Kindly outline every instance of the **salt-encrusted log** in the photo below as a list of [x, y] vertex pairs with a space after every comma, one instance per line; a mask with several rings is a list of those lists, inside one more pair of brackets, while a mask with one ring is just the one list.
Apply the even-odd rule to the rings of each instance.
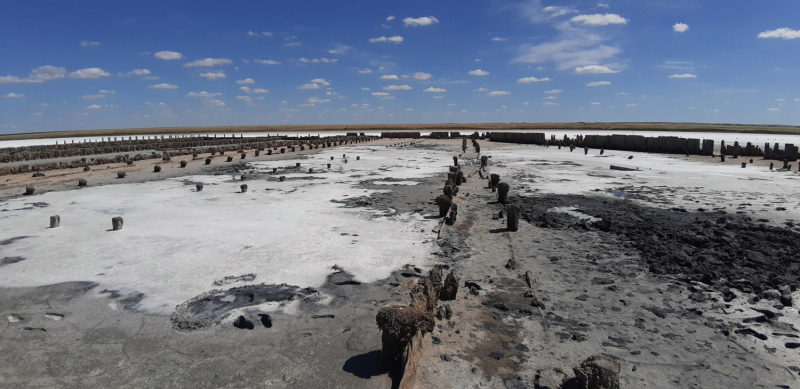
[[117, 172], [117, 177], [120, 178], [124, 178], [126, 175], [126, 173], [124, 172]]
[[33, 195], [35, 190], [36, 189], [32, 186], [26, 186], [24, 195]]
[[123, 226], [123, 221], [122, 217], [115, 217], [113, 218], [112, 219], [112, 229], [116, 231], [117, 230], [121, 230]]
[[248, 189], [248, 186], [245, 184], [244, 184], [240, 185], [241, 194], [242, 193], [246, 193]]
[[160, 172], [161, 170], [161, 166], [159, 165], [155, 165], [154, 168], [154, 172]]
[[83, 187], [87, 186], [87, 181], [84, 179], [80, 179], [78, 183], [79, 187]]
[[208, 165], [210, 164], [212, 160], [210, 159], [212, 158], [206, 158], [205, 160], [205, 164]]
[[272, 174], [277, 173], [277, 168], [273, 168], [272, 173], [274, 173]]
[[439, 207], [439, 217], [445, 217], [449, 211], [452, 203], [452, 197], [444, 195], [440, 195], [434, 200]]
[[498, 199], [498, 201], [503, 204], [505, 204], [507, 197], [510, 188], [508, 184], [504, 182], [502, 182], [497, 185]]
[[589, 149], [588, 147], [584, 147], [585, 156], [586, 155], [588, 155], [588, 149]]
[[60, 216], [56, 215], [50, 217], [50, 228], [56, 228], [60, 226]]
[[500, 182], [500, 178], [499, 174], [491, 174], [490, 177], [490, 187], [495, 189]]
[[232, 156], [228, 156], [227, 158], [227, 162], [232, 162], [233, 158]]
[[204, 186], [203, 184], [196, 184], [196, 191], [198, 192], [203, 190]]
[[769, 168], [771, 170], [773, 170], [774, 166], [774, 164], [775, 163], [771, 162]]
[[507, 229], [510, 231], [517, 231], [518, 229], [520, 213], [520, 207], [514, 204], [510, 204], [506, 206], [507, 220]]

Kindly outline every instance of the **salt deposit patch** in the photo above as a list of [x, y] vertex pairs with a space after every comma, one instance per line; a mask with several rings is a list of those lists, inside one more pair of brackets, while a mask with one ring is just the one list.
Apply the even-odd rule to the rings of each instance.
[[[422, 243], [428, 222], [420, 214], [404, 214], [374, 218], [375, 212], [368, 209], [346, 209], [329, 200], [355, 195], [369, 195], [375, 191], [352, 188], [360, 179], [349, 176], [376, 173], [373, 177], [420, 178], [441, 170], [440, 163], [416, 164], [412, 172], [402, 160], [406, 151], [386, 150], [381, 156], [370, 154], [370, 148], [347, 148], [348, 154], [361, 149], [362, 161], [339, 162], [339, 171], [320, 173], [330, 179], [309, 181], [234, 181], [232, 176], [193, 176], [136, 184], [121, 184], [85, 188], [77, 191], [51, 192], [36, 196], [36, 201], [47, 202], [50, 207], [21, 209], [30, 198], [10, 199], [0, 227], [0, 236], [29, 236], [3, 246], [3, 257], [22, 257], [26, 260], [4, 266], [0, 276], [0, 287], [29, 287], [72, 281], [92, 281], [100, 284], [99, 289], [117, 290], [122, 295], [135, 292], [145, 294], [137, 309], [168, 314], [177, 305], [214, 287], [214, 282], [224, 277], [252, 273], [257, 275], [253, 283], [298, 285], [302, 287], [323, 285], [332, 265], [339, 265], [364, 283], [383, 278], [404, 264], [426, 265], [430, 246]], [[279, 161], [281, 166], [320, 164], [335, 151], [303, 159]], [[111, 231], [112, 216], [122, 216], [125, 222], [123, 230]], [[61, 216], [61, 228], [48, 229], [49, 215]], [[270, 171], [275, 162], [256, 162], [253, 166]], [[186, 181], [205, 183], [204, 191], [198, 192]], [[441, 161], [450, 157], [445, 154], [427, 151]], [[249, 192], [239, 193], [240, 183], [248, 184]]]
[[376, 185], [405, 185], [409, 186], [418, 185], [419, 183], [420, 182], [410, 181], [376, 181], [371, 184]]

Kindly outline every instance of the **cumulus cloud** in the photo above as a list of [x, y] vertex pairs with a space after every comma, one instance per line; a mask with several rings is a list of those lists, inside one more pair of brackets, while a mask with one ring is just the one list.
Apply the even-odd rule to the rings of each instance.
[[598, 3], [597, 6], [599, 8], [607, 8], [605, 9], [609, 8], [609, 5], [604, 3]]
[[210, 80], [222, 79], [227, 77], [224, 72], [220, 71], [221, 72], [213, 72], [201, 73], [200, 76], [206, 78]]
[[100, 42], [94, 41], [83, 41], [79, 44], [83, 47], [98, 46], [100, 46]]
[[419, 72], [417, 72], [413, 74], [413, 77], [418, 80], [426, 80], [431, 78], [433, 76], [429, 73]]
[[542, 82], [546, 82], [551, 81], [548, 77], [542, 78], [541, 79], [534, 77], [524, 77], [526, 78], [521, 78], [517, 80], [518, 83], [529, 84], [527, 83]]
[[479, 76], [483, 76], [491, 74], [487, 71], [485, 71], [478, 69], [467, 72], [470, 75]]
[[113, 90], [100, 90], [99, 93], [102, 94], [106, 94], [106, 95], [110, 94], [114, 94], [117, 93]]
[[325, 86], [330, 86], [330, 81], [320, 78], [315, 79], [311, 80], [312, 83], [316, 83]]
[[160, 78], [156, 76], [148, 76], [143, 78], [145, 80], [159, 80]]
[[424, 92], [435, 93], [442, 93], [446, 92], [446, 89], [440, 88], [430, 87], [426, 89], [425, 88]]
[[789, 28], [781, 28], [774, 30], [770, 30], [759, 33], [758, 38], [778, 38], [787, 40], [790, 39], [796, 39], [800, 38], [800, 30], [793, 30]]
[[428, 26], [439, 23], [438, 19], [432, 16], [425, 16], [427, 17], [412, 18], [410, 17], [403, 19], [403, 21], [406, 27], [412, 26], [410, 27]]
[[378, 97], [383, 97], [390, 96], [390, 94], [385, 92], [372, 92], [372, 95]]
[[549, 96], [542, 99], [549, 100], [553, 100], [558, 98], [554, 96]]
[[7, 83], [36, 83], [63, 78], [67, 76], [67, 71], [65, 68], [45, 65], [31, 71], [31, 74], [27, 77], [23, 78], [15, 76], [0, 76], [0, 84]]
[[248, 93], [268, 93], [269, 91], [269, 90], [261, 88], [258, 88], [248, 91]]
[[140, 76], [145, 75], [149, 75], [152, 73], [147, 69], [135, 69], [131, 71], [134, 75], [138, 75]]
[[314, 83], [308, 83], [306, 84], [301, 85], [303, 86], [298, 87], [298, 89], [319, 89], [320, 87], [318, 84]]
[[493, 96], [491, 97], [497, 96], [508, 95], [511, 93], [507, 91], [500, 91], [496, 90], [486, 94], [486, 96]]
[[670, 76], [669, 77], [669, 78], [678, 79], [684, 79], [697, 78], [697, 76], [693, 74], [686, 73], [684, 74], [674, 74]]
[[312, 104], [321, 103], [327, 103], [331, 101], [330, 99], [320, 99], [317, 97], [311, 97], [307, 99], [308, 102]]
[[597, 65], [621, 53], [621, 49], [601, 44], [607, 38], [577, 28], [561, 29], [561, 37], [555, 41], [542, 43], [537, 45], [521, 45], [519, 49], [519, 56], [511, 62], [518, 63], [531, 63], [535, 64], [553, 62], [557, 64], [557, 69], [561, 70], [590, 65]]
[[297, 47], [302, 45], [302, 43], [300, 42], [290, 42], [292, 43], [287, 43], [282, 46], [289, 47]]
[[614, 24], [627, 24], [628, 20], [616, 14], [594, 14], [592, 15], [579, 15], [572, 18], [571, 21], [577, 23], [581, 23], [585, 25], [598, 26], [604, 26]]
[[605, 81], [600, 81], [596, 82], [591, 82], [587, 84], [587, 86], [592, 87], [603, 86], [607, 85], [611, 85], [611, 82]]
[[384, 20], [389, 21], [391, 21], [395, 19], [395, 16], [391, 15]]
[[619, 71], [611, 69], [605, 66], [591, 65], [580, 67], [575, 68], [575, 74], [614, 74], [619, 73]]
[[168, 51], [161, 51], [154, 54], [154, 57], [164, 60], [177, 60], [183, 58], [182, 54], [178, 52]]
[[484, 92], [488, 92], [488, 89], [487, 89], [483, 87], [473, 90], [476, 92], [480, 92], [480, 93]]
[[543, 106], [553, 106], [557, 105], [556, 103], [550, 101], [542, 103]]
[[248, 103], [252, 103], [253, 101], [253, 99], [249, 96], [237, 96], [236, 99], [238, 100], [242, 100]]
[[689, 30], [689, 26], [687, 24], [681, 23], [677, 23], [673, 25], [673, 31], [681, 33], [685, 32]]
[[176, 85], [165, 83], [160, 83], [162, 84], [150, 85], [149, 88], [154, 89], [176, 89], [179, 87]]
[[308, 63], [334, 63], [338, 62], [338, 59], [320, 58], [309, 59], [305, 58], [299, 58], [298, 60], [299, 62]]
[[507, 41], [507, 38], [495, 37], [494, 36], [491, 40], [491, 41], [496, 42], [500, 42]]
[[237, 79], [236, 84], [253, 84], [256, 82], [251, 78], [247, 78], [243, 80], [238, 80]]
[[87, 68], [81, 69], [70, 73], [69, 76], [70, 78], [83, 79], [94, 79], [103, 77], [107, 77], [111, 75], [110, 73], [106, 72], [99, 68]]
[[557, 94], [563, 92], [563, 91], [559, 89], [555, 89], [555, 90], [546, 91], [545, 93], [550, 94]]
[[230, 59], [222, 58], [205, 58], [207, 59], [198, 60], [187, 63], [182, 66], [187, 67], [211, 67], [220, 65], [231, 64], [234, 62]]
[[82, 99], [87, 100], [104, 98], [108, 97], [104, 94], [96, 94], [94, 95], [86, 95], [79, 97]]
[[370, 91], [371, 89], [367, 87], [362, 87], [361, 90], [366, 91]]
[[92, 104], [94, 105], [87, 106], [86, 109], [93, 109], [91, 110], [101, 109], [101, 106], [100, 106], [96, 104]]
[[379, 79], [386, 80], [397, 80], [400, 78], [396, 75], [383, 75], [379, 77], [381, 78]]
[[358, 73], [363, 74], [368, 74], [372, 73], [372, 70], [368, 68], [364, 68], [366, 69], [358, 70]]
[[211, 93], [203, 91], [202, 91], [198, 93], [196, 92], [190, 92], [185, 96], [188, 97], [192, 97], [209, 98], [222, 95], [222, 93]]
[[18, 94], [11, 92], [13, 93], [9, 93], [3, 96], [5, 98], [23, 98], [26, 96], [23, 94]]
[[413, 88], [408, 85], [390, 85], [385, 87], [384, 87], [381, 89], [388, 90], [410, 90]]
[[369, 39], [369, 43], [384, 42], [393, 43], [397, 44], [402, 43], [404, 39], [400, 36], [396, 36], [388, 37], [382, 36], [378, 38], [373, 38]]
[[558, 17], [571, 13], [578, 12], [573, 9], [569, 7], [557, 6], [548, 6], [544, 8], [543, 7], [542, 11], [550, 14], [547, 19]]
[[257, 63], [267, 65], [278, 65], [281, 63], [273, 60], [265, 60], [255, 59], [254, 61]]
[[767, 109], [767, 111], [776, 112], [781, 111], [777, 108], [771, 108]]

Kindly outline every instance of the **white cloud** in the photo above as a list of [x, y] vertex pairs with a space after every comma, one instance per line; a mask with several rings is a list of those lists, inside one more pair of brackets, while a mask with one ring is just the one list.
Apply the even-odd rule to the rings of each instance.
[[796, 98], [795, 101], [800, 102], [800, 98]]
[[603, 86], [607, 85], [611, 85], [611, 82], [605, 81], [600, 81], [596, 82], [591, 82], [587, 84], [587, 86], [592, 87]]
[[487, 89], [483, 87], [479, 88], [473, 91], [481, 93], [484, 92], [488, 92], [488, 89]]
[[183, 58], [182, 54], [178, 52], [168, 51], [161, 51], [154, 54], [154, 57], [164, 60], [177, 60]]
[[23, 98], [26, 96], [23, 94], [9, 93], [3, 96], [5, 98]]
[[425, 88], [424, 92], [437, 93], [442, 93], [446, 92], [446, 89], [440, 88], [430, 87], [426, 89]]
[[800, 38], [800, 30], [793, 30], [789, 28], [781, 28], [774, 30], [761, 32], [758, 36], [758, 38], [779, 38], [787, 40], [790, 39], [796, 39]]
[[548, 6], [544, 8], [541, 11], [549, 13], [548, 19], [554, 18], [565, 15], [570, 13], [577, 12], [573, 9], [568, 7], [556, 6]]
[[400, 78], [396, 75], [383, 75], [379, 77], [381, 78], [379, 79], [386, 80], [397, 80]]
[[489, 75], [489, 72], [478, 69], [467, 72], [469, 75], [482, 76]]
[[96, 104], [92, 104], [94, 105], [87, 106], [86, 109], [90, 109], [94, 110], [97, 109], [101, 109], [101, 106], [100, 106]]
[[227, 64], [232, 64], [233, 62], [232, 60], [224, 58], [205, 58], [207, 59], [198, 60], [187, 63], [182, 66], [185, 67], [210, 67]]
[[318, 84], [314, 83], [307, 83], [309, 84], [305, 84], [297, 88], [300, 89], [319, 89], [320, 87]]
[[554, 96], [549, 96], [547, 97], [543, 98], [546, 100], [553, 100], [558, 98]]
[[244, 91], [245, 93], [249, 93], [251, 90], [252, 89], [246, 86], [242, 86], [241, 88], [240, 86], [240, 90]]
[[786, 101], [786, 99], [778, 98], [780, 99], [776, 99], [776, 101], [782, 102]]
[[491, 97], [497, 96], [508, 95], [511, 93], [507, 91], [498, 91], [497, 90], [487, 93], [487, 96], [493, 96]]
[[327, 103], [331, 101], [330, 99], [320, 99], [316, 97], [311, 97], [307, 99], [308, 102], [312, 104], [321, 103]]
[[389, 21], [391, 21], [395, 19], [395, 16], [391, 15], [384, 20]]
[[549, 101], [541, 104], [544, 106], [553, 106], [557, 105], [556, 103]]
[[630, 103], [632, 104], [627, 104], [626, 106], [630, 107], [634, 107], [638, 105], [635, 103]]
[[573, 17], [570, 21], [578, 23], [582, 23], [585, 25], [599, 26], [603, 26], [613, 24], [627, 24], [628, 20], [616, 14], [594, 14], [592, 15], [580, 15]]
[[406, 108], [406, 111], [414, 111], [414, 109], [412, 108]]
[[339, 59], [319, 58], [310, 59], [304, 58], [299, 58], [298, 61], [305, 63], [337, 63]]
[[518, 63], [539, 63], [556, 62], [558, 71], [581, 66], [594, 65], [605, 61], [621, 53], [620, 48], [602, 45], [603, 37], [580, 30], [562, 31], [563, 38], [553, 42], [547, 42], [536, 45], [522, 45], [519, 50], [520, 55], [511, 62]]
[[689, 26], [687, 24], [681, 23], [677, 23], [673, 25], [673, 31], [681, 33], [685, 32], [689, 30]]
[[507, 38], [495, 37], [494, 36], [491, 40], [491, 41], [496, 42], [500, 42], [507, 41]]
[[372, 73], [372, 70], [368, 68], [366, 68], [362, 70], [358, 70], [358, 73], [363, 74], [368, 74]]
[[100, 46], [100, 42], [94, 41], [83, 41], [79, 44], [83, 47], [98, 46]]
[[398, 44], [402, 42], [403, 42], [404, 39], [400, 36], [396, 36], [388, 37], [382, 36], [378, 38], [373, 38], [369, 39], [370, 44], [371, 43], [382, 42], [386, 42]]
[[107, 77], [111, 75], [110, 73], [106, 72], [99, 68], [84, 68], [86, 69], [81, 69], [71, 73], [69, 75], [70, 78], [85, 79], [94, 79], [102, 77]]
[[687, 74], [674, 74], [668, 77], [671, 78], [678, 79], [682, 79], [697, 78], [697, 76], [693, 74], [685, 73]]
[[261, 88], [257, 88], [247, 92], [250, 93], [268, 93], [269, 91], [269, 90]]
[[251, 78], [247, 78], [243, 80], [238, 80], [237, 79], [236, 84], [253, 84], [256, 82]]
[[599, 105], [602, 103], [598, 102], [592, 102], [591, 105]]
[[388, 90], [410, 90], [413, 88], [408, 85], [390, 85], [385, 87], [384, 87], [381, 89]]
[[162, 84], [150, 85], [149, 88], [154, 89], [176, 89], [179, 87], [176, 85], [165, 83], [160, 83]]
[[241, 100], [242, 100], [248, 103], [252, 103], [253, 101], [253, 99], [251, 97], [247, 96], [237, 96], [236, 99]]
[[598, 3], [597, 6], [599, 8], [607, 8], [605, 9], [609, 8], [609, 5], [604, 3]]
[[206, 78], [210, 80], [222, 79], [227, 77], [224, 72], [220, 71], [221, 72], [213, 72], [201, 73], [200, 76]]
[[224, 107], [226, 104], [220, 100], [212, 99], [210, 100], [205, 100], [204, 99], [203, 104], [211, 107]]
[[135, 69], [131, 72], [134, 74], [140, 76], [145, 75], [149, 75], [152, 73], [147, 69]]
[[267, 65], [278, 65], [281, 63], [273, 60], [265, 60], [255, 59], [254, 61], [257, 63]]
[[433, 96], [434, 99], [442, 99], [445, 97], [443, 96]]
[[372, 90], [371, 89], [367, 87], [362, 87], [361, 90], [368, 91]]
[[260, 35], [252, 31], [249, 31], [247, 34], [247, 36], [258, 36]]
[[557, 94], [563, 92], [563, 91], [559, 89], [555, 89], [555, 90], [546, 91], [545, 93], [550, 94]]
[[97, 99], [104, 98], [108, 97], [104, 94], [97, 94], [93, 95], [85, 95], [79, 98], [86, 100]]
[[319, 84], [325, 86], [330, 86], [330, 81], [329, 81], [325, 79], [318, 78], [310, 81], [310, 82]]
[[423, 26], [428, 26], [439, 23], [438, 19], [432, 16], [425, 16], [427, 17], [412, 18], [410, 17], [403, 19], [403, 21], [406, 27], [410, 26], [414, 27]]
[[302, 45], [302, 43], [300, 42], [290, 42], [292, 43], [287, 43], [282, 46], [289, 47], [297, 47]]
[[431, 78], [433, 76], [429, 73], [419, 72], [415, 72], [417, 73], [414, 73], [413, 77], [418, 80], [426, 80]]
[[767, 109], [767, 111], [776, 112], [781, 111], [777, 108], [771, 108]]
[[185, 96], [188, 97], [193, 97], [208, 98], [222, 95], [222, 93], [210, 93], [208, 92], [202, 91], [198, 93], [196, 92], [190, 92]]
[[540, 82], [546, 82], [551, 81], [550, 79], [546, 77], [541, 79], [534, 77], [524, 77], [526, 78], [521, 78], [517, 80], [518, 83], [529, 84], [527, 83]]
[[383, 97], [390, 96], [390, 94], [385, 92], [372, 92], [372, 95], [378, 97]]
[[619, 71], [611, 69], [605, 66], [591, 65], [580, 67], [575, 68], [575, 74], [614, 74], [619, 73]]
[[148, 76], [143, 78], [145, 80], [159, 80], [160, 78], [156, 76]]

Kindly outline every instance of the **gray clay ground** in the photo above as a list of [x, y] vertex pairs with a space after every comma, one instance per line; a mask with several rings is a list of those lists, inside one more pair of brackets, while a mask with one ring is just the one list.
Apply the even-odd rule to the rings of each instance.
[[[429, 260], [453, 270], [461, 277], [458, 299], [449, 302], [455, 314], [424, 337], [423, 356], [416, 379], [422, 388], [556, 388], [587, 356], [601, 354], [620, 358], [622, 388], [800, 388], [800, 347], [800, 318], [796, 307], [786, 306], [766, 289], [733, 288], [735, 299], [726, 298], [719, 283], [704, 282], [692, 272], [662, 271], [655, 274], [637, 246], [622, 235], [597, 228], [574, 217], [555, 217], [552, 225], [541, 225], [541, 213], [521, 222], [519, 231], [507, 232], [501, 204], [475, 172], [476, 153], [469, 150], [461, 161], [469, 179], [457, 193], [458, 221], [440, 228], [433, 199], [441, 193], [449, 161], [442, 161], [442, 173], [416, 180], [418, 185], [382, 185], [364, 176], [362, 188], [392, 190], [367, 197], [349, 196], [340, 200], [343, 207], [365, 207], [390, 212], [415, 212], [427, 216], [426, 242], [436, 243]], [[219, 277], [209, 291], [185, 302], [170, 316], [135, 311], [137, 295], [97, 291], [95, 283], [75, 282], [37, 287], [0, 289], [0, 387], [342, 388], [390, 388], [398, 379], [381, 365], [380, 336], [374, 318], [381, 306], [408, 303], [408, 290], [427, 269], [408, 264], [383, 280], [365, 284], [339, 269], [331, 269], [326, 284], [314, 290], [272, 285], [237, 287], [243, 279]], [[685, 190], [634, 177], [596, 171], [591, 186], [618, 189], [583, 193], [611, 201], [627, 201], [653, 209], [688, 208], [694, 197], [713, 196], [712, 188]], [[577, 164], [526, 161], [504, 156], [507, 149], [518, 153], [520, 147], [481, 142], [482, 149], [493, 156], [489, 172], [499, 172], [512, 188], [512, 199], [536, 209], [530, 202], [547, 194], [537, 190], [565, 179], [542, 171], [573, 173]], [[409, 153], [434, 148], [458, 156], [461, 141], [429, 141], [409, 149]], [[795, 239], [798, 232], [779, 218], [752, 213], [752, 222], [782, 228]], [[266, 300], [283, 301], [293, 310], [265, 314], [252, 307]], [[735, 215], [742, 202], [723, 197], [717, 203]], [[234, 328], [232, 318], [241, 314], [254, 329]], [[789, 285], [797, 282], [797, 273], [780, 273]], [[638, 194], [627, 200], [613, 194], [618, 191]], [[14, 266], [15, 259], [6, 258], [0, 267]], [[796, 201], [773, 205], [795, 209]], [[593, 213], [588, 201], [579, 212]], [[63, 190], [56, 183], [48, 190]], [[109, 309], [109, 302], [124, 309]], [[464, 282], [476, 289], [470, 294]]]

